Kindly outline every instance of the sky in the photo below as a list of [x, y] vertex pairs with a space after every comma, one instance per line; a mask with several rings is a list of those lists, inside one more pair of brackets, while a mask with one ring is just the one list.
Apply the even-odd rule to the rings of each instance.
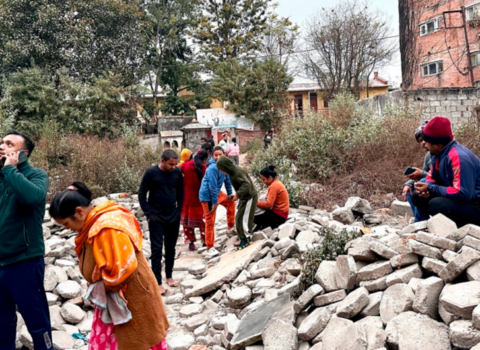
[[[290, 18], [290, 19], [301, 27], [306, 20], [310, 18], [323, 7], [330, 7], [340, 2], [340, 0], [273, 0], [279, 4], [277, 11], [281, 16]], [[389, 18], [394, 36], [399, 34], [398, 0], [370, 0], [370, 3], [373, 8], [378, 9], [385, 13]], [[389, 66], [379, 69], [379, 75], [388, 80], [395, 86], [399, 86], [401, 81], [400, 56], [398, 52], [396, 56]], [[398, 38], [394, 39], [398, 46]]]

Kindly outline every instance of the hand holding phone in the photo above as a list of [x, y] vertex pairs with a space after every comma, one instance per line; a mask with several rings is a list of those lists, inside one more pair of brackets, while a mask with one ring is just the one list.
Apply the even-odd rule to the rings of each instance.
[[405, 177], [406, 176], [410, 175], [415, 172], [416, 169], [413, 167], [407, 167], [404, 173]]

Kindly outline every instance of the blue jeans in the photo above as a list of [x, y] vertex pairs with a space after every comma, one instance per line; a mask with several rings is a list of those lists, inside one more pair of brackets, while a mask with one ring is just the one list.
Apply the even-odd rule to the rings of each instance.
[[[409, 192], [407, 192], [407, 200], [409, 203], [412, 209], [413, 215], [414, 213], [415, 222], [419, 222], [421, 221], [428, 220], [429, 217], [418, 210], [416, 206], [414, 204], [412, 200], [412, 194]], [[419, 182], [425, 183], [426, 182], [426, 178], [422, 178]]]
[[44, 274], [45, 266], [43, 257], [37, 258], [5, 266], [0, 268], [0, 350], [15, 350], [16, 328], [17, 323], [16, 306], [24, 319], [27, 328], [32, 337], [35, 350], [53, 350], [49, 310], [48, 304], [44, 288]]

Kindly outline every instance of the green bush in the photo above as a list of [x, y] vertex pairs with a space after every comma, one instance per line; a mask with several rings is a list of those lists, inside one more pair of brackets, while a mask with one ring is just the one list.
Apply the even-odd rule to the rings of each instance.
[[344, 254], [345, 245], [350, 241], [362, 235], [354, 231], [348, 231], [344, 229], [339, 232], [325, 226], [320, 232], [320, 236], [322, 240], [321, 244], [300, 255], [298, 258], [302, 266], [301, 277], [300, 275], [301, 290], [304, 290], [316, 283], [315, 275], [322, 261], [334, 261], [338, 255]]

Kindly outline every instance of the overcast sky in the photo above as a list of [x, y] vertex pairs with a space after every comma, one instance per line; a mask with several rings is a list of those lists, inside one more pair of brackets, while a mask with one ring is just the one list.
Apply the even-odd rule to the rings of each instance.
[[[339, 0], [273, 0], [279, 3], [278, 13], [284, 17], [290, 17], [290, 19], [301, 27], [306, 19], [308, 19], [323, 7], [330, 7], [341, 1]], [[398, 35], [399, 29], [398, 6], [398, 0], [370, 0], [372, 7], [380, 9], [383, 12], [389, 17], [392, 29], [394, 35]], [[383, 77], [398, 86], [401, 81], [401, 70], [399, 53], [397, 57], [392, 61], [390, 66], [380, 69], [379, 70], [379, 74]], [[398, 38], [394, 39], [398, 44]]]

